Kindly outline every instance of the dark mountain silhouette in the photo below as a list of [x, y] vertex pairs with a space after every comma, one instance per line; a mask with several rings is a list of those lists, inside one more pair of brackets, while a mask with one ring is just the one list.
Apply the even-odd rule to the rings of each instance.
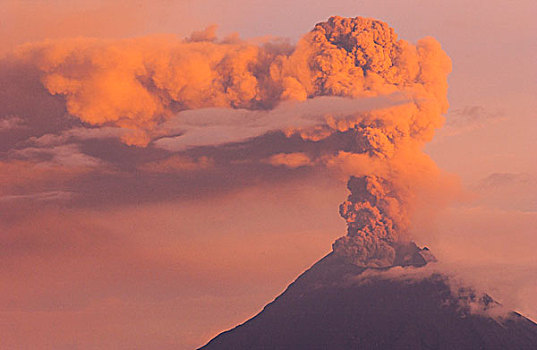
[[[308, 349], [503, 349], [537, 349], [537, 324], [514, 312], [504, 312], [501, 317], [491, 317], [503, 308], [487, 294], [479, 295], [470, 288], [455, 289], [448, 284], [448, 277], [438, 273], [424, 273], [420, 278], [404, 279], [384, 276], [389, 268], [377, 269], [358, 267], [331, 253], [315, 264], [300, 276], [279, 296], [254, 317], [242, 324], [217, 336], [201, 349], [205, 350], [222, 349], [265, 349], [292, 350]], [[399, 248], [394, 266], [404, 266], [406, 270], [420, 268], [434, 259], [426, 248], [420, 250], [413, 243]]]

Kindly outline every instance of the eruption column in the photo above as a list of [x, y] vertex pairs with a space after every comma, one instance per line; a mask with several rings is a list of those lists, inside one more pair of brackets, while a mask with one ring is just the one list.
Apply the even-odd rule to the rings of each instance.
[[336, 240], [333, 245], [334, 252], [338, 255], [343, 256], [356, 265], [367, 266], [389, 266], [393, 264], [396, 254], [394, 246], [398, 241], [398, 234], [406, 231], [406, 224], [403, 219], [406, 215], [401, 215], [402, 208], [395, 192], [390, 191], [391, 185], [387, 180], [374, 176], [368, 176], [356, 177], [352, 176], [348, 182], [348, 188], [351, 192], [346, 201], [340, 205], [340, 215], [348, 222], [347, 235]]

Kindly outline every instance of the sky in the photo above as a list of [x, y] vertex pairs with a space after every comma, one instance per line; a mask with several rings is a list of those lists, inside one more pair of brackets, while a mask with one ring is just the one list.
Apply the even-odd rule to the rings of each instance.
[[[176, 84], [204, 85], [196, 76], [181, 80], [199, 61], [195, 57], [221, 58], [221, 50], [210, 51], [202, 41], [212, 38], [213, 30], [202, 31], [216, 23], [216, 35], [229, 43], [230, 52], [241, 52], [234, 63], [250, 57], [252, 48], [241, 46], [239, 36], [251, 43], [276, 42], [274, 52], [285, 52], [316, 24], [334, 15], [372, 17], [388, 23], [400, 37], [412, 43], [430, 35], [436, 39], [451, 59], [446, 122], [424, 149], [437, 166], [462, 186], [461, 194], [449, 198], [439, 211], [415, 213], [412, 236], [421, 245], [427, 245], [440, 260], [465, 279], [517, 311], [537, 321], [537, 237], [537, 191], [535, 99], [537, 81], [534, 1], [386, 1], [147, 1], [7, 1], [0, 11], [0, 129], [0, 232], [2, 236], [0, 276], [1, 347], [11, 348], [70, 349], [194, 348], [257, 313], [302, 272], [330, 251], [332, 242], [346, 232], [337, 208], [347, 195], [345, 176], [318, 160], [313, 170], [305, 165], [312, 162], [311, 154], [324, 152], [309, 143], [305, 154], [298, 139], [273, 132], [301, 123], [308, 126], [312, 118], [274, 121], [270, 114], [248, 113], [246, 75], [233, 85], [233, 95], [212, 95], [209, 103], [206, 95], [172, 88]], [[154, 84], [199, 113], [167, 115], [154, 96], [138, 89], [127, 73], [145, 74], [137, 58], [150, 51], [151, 69], [170, 68]], [[177, 72], [165, 65], [168, 49], [172, 51], [180, 38], [189, 38], [200, 56], [184, 59], [187, 69]], [[331, 107], [372, 110], [406, 103], [395, 96], [383, 95], [376, 99], [362, 96], [354, 106], [330, 99]], [[190, 141], [176, 142], [182, 129], [195, 134], [202, 129], [210, 148], [194, 148]], [[210, 114], [228, 116], [216, 129], [202, 128], [215, 123]], [[230, 127], [238, 117], [252, 121], [246, 128]], [[304, 116], [310, 116], [316, 105], [301, 104]], [[120, 62], [121, 70], [108, 70], [108, 62]], [[102, 68], [107, 75], [84, 66], [89, 62]], [[260, 101], [274, 111], [271, 95]], [[288, 89], [291, 99], [299, 98], [301, 91]], [[283, 116], [294, 106], [278, 105]], [[239, 106], [239, 114], [229, 113], [228, 105]], [[123, 100], [117, 91], [128, 91], [131, 98]], [[77, 52], [87, 56], [77, 64]], [[240, 146], [225, 145], [229, 138]], [[115, 118], [121, 111], [130, 117]], [[180, 120], [194, 120], [185, 127]], [[294, 156], [281, 156], [292, 150]]]

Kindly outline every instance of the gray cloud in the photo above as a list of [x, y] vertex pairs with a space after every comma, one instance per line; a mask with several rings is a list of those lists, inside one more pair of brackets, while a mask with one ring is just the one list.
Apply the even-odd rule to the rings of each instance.
[[506, 120], [504, 114], [498, 111], [490, 111], [483, 107], [475, 105], [476, 106], [467, 106], [449, 111], [446, 117], [446, 122], [443, 128], [439, 132], [435, 140], [438, 141], [444, 137], [453, 136], [481, 129], [490, 124], [497, 123]]
[[273, 109], [266, 111], [223, 108], [208, 108], [184, 111], [160, 126], [157, 132], [165, 135], [182, 134], [178, 136], [165, 136], [156, 140], [154, 144], [158, 147], [172, 151], [179, 151], [198, 146], [216, 146], [229, 143], [240, 142], [259, 136], [271, 131], [278, 131], [290, 128], [305, 128], [325, 124], [327, 116], [337, 120], [349, 117], [355, 113], [385, 108], [410, 102], [401, 94], [392, 94], [384, 96], [356, 99], [337, 97], [318, 97], [301, 102], [291, 101], [281, 103]]
[[506, 210], [512, 210], [524, 212], [537, 212], [537, 178], [536, 174], [524, 173], [509, 173], [493, 173], [482, 179], [472, 186], [471, 189], [476, 192], [479, 196], [477, 203], [484, 206]]
[[493, 173], [480, 180], [478, 184], [474, 187], [480, 190], [487, 190], [496, 189], [500, 187], [510, 186], [514, 185], [523, 184], [537, 184], [537, 179], [533, 176], [529, 174], [525, 173]]

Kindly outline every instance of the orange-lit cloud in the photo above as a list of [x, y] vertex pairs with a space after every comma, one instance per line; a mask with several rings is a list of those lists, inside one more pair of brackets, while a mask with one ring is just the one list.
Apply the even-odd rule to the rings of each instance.
[[[212, 27], [204, 34], [195, 34], [193, 39], [184, 40], [171, 36], [116, 40], [76, 39], [49, 41], [19, 47], [15, 54], [15, 59], [35, 67], [41, 72], [41, 80], [51, 94], [64, 96], [69, 113], [92, 125], [115, 125], [131, 131], [122, 137], [125, 143], [144, 146], [151, 140], [150, 133], [159, 123], [181, 110], [214, 107], [257, 109], [273, 108], [281, 100], [303, 100], [317, 96], [330, 95], [353, 97], [368, 97], [408, 91], [413, 99], [428, 100], [419, 104], [433, 108], [427, 113], [438, 114], [447, 108], [445, 75], [450, 69], [450, 62], [434, 39], [424, 39], [414, 46], [398, 38], [385, 23], [360, 19], [358, 27], [352, 27], [347, 19], [334, 18], [329, 22], [320, 25], [301, 39], [293, 51], [286, 45], [274, 43], [260, 45], [239, 41], [215, 41]], [[419, 125], [427, 118], [415, 118], [415, 128], [426, 129], [427, 125]], [[438, 128], [442, 119], [425, 121]], [[347, 51], [347, 45], [353, 45], [355, 51]], [[335, 27], [341, 28], [340, 32], [334, 32]]]
[[214, 163], [212, 159], [205, 156], [200, 157], [197, 159], [192, 159], [187, 157], [181, 156], [173, 156], [162, 160], [149, 162], [144, 164], [140, 166], [140, 169], [148, 172], [165, 173], [173, 173], [177, 172], [190, 171], [205, 170], [210, 168], [214, 166]]
[[294, 153], [282, 153], [276, 154], [270, 157], [267, 162], [275, 166], [284, 166], [290, 168], [296, 168], [306, 166], [311, 166], [312, 162], [308, 155], [300, 152]]
[[[443, 115], [447, 110], [447, 75], [451, 70], [451, 61], [434, 39], [425, 37], [414, 45], [399, 39], [387, 24], [372, 19], [331, 17], [328, 21], [318, 24], [293, 47], [283, 42], [254, 43], [232, 38], [217, 40], [214, 25], [183, 40], [174, 36], [157, 36], [116, 40], [78, 38], [47, 41], [20, 46], [8, 59], [35, 71], [47, 93], [64, 98], [66, 111], [83, 125], [27, 139], [31, 146], [11, 152], [12, 156], [50, 152], [55, 161], [72, 163], [89, 162], [105, 150], [93, 148], [92, 154], [65, 155], [66, 142], [86, 143], [91, 140], [121, 138], [123, 143], [147, 148], [146, 154], [156, 156], [158, 147], [166, 152], [192, 152], [181, 156], [160, 155], [155, 159], [133, 166], [144, 173], [161, 174], [196, 170], [224, 180], [225, 176], [236, 179], [228, 169], [235, 167], [244, 173], [257, 172], [256, 168], [241, 168], [241, 164], [284, 166], [290, 172], [313, 166], [325, 166], [340, 174], [364, 177], [367, 185], [351, 188], [351, 195], [342, 214], [349, 224], [348, 235], [334, 246], [336, 251], [347, 257], [365, 254], [353, 262], [368, 265], [369, 257], [376, 256], [370, 264], [389, 264], [394, 257], [393, 244], [409, 238], [412, 214], [420, 192], [433, 192], [452, 185], [421, 149], [443, 123]], [[231, 143], [250, 151], [249, 159], [237, 159], [225, 150]], [[371, 213], [371, 227], [352, 228], [365, 211]], [[280, 147], [258, 144], [263, 137], [280, 138]], [[358, 253], [366, 235], [371, 242], [367, 246], [368, 253]]]

